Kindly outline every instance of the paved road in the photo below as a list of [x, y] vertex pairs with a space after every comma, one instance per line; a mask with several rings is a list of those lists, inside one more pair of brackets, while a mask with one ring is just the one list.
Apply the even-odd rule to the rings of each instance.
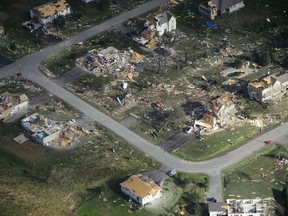
[[101, 24], [72, 37], [71, 38], [56, 45], [48, 47], [38, 52], [26, 56], [7, 66], [0, 69], [0, 78], [15, 74], [21, 64], [23, 76], [28, 79], [36, 83], [49, 91], [64, 101], [77, 109], [89, 117], [98, 122], [122, 138], [128, 143], [168, 167], [175, 168], [180, 171], [195, 173], [205, 173], [209, 175], [211, 187], [207, 196], [222, 199], [221, 177], [220, 174], [222, 170], [242, 160], [246, 157], [261, 149], [265, 148], [264, 141], [269, 138], [277, 142], [286, 143], [287, 137], [288, 123], [284, 124], [246, 144], [235, 150], [221, 157], [207, 161], [201, 162], [189, 162], [175, 157], [164, 151], [160, 148], [144, 139], [116, 121], [102, 113], [76, 96], [72, 94], [56, 84], [39, 72], [38, 67], [41, 61], [45, 59], [49, 55], [54, 54], [73, 44], [84, 40], [123, 22], [126, 20], [146, 12], [164, 2], [166, 0], [152, 0], [134, 9], [109, 20]]

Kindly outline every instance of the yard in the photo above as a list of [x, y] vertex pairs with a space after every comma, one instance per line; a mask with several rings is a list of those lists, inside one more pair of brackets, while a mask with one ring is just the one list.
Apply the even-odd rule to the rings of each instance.
[[[149, 204], [140, 210], [133, 212], [133, 215], [141, 216], [152, 215], [177, 215], [181, 214], [190, 215], [194, 215], [201, 216], [203, 210], [200, 204], [205, 201], [206, 196], [205, 191], [208, 186], [208, 181], [207, 176], [200, 174], [196, 175], [192, 174], [179, 173], [176, 177], [170, 178], [166, 178], [163, 188], [162, 197], [156, 200], [151, 204]], [[128, 214], [127, 208], [128, 204], [128, 198], [122, 194], [119, 187], [116, 187], [113, 191], [103, 188], [98, 197], [91, 200], [86, 203], [76, 212], [76, 216], [95, 215], [95, 216], [106, 215], [114, 216], [115, 215], [123, 216]], [[102, 202], [105, 197], [107, 201]]]
[[225, 198], [253, 198], [260, 197], [263, 199], [272, 197], [276, 200], [276, 204], [283, 205], [285, 195], [283, 191], [284, 186], [287, 185], [288, 176], [287, 178], [288, 161], [287, 163], [288, 154], [287, 150], [280, 146], [274, 145], [263, 151], [260, 152], [244, 161], [228, 169], [223, 172], [224, 180], [223, 178], [224, 190], [224, 194]]
[[13, 77], [13, 75], [11, 73], [12, 76], [0, 80], [0, 93], [8, 91], [6, 92], [8, 92], [12, 94], [25, 94], [29, 97], [31, 97], [39, 95], [39, 94], [43, 93], [43, 89], [36, 84], [35, 84], [28, 80], [23, 79], [20, 77]]
[[238, 148], [242, 144], [247, 142], [254, 135], [259, 132], [259, 129], [254, 126], [248, 125], [244, 125], [246, 126], [232, 128], [232, 130], [224, 130], [208, 135], [203, 136], [203, 140], [199, 139], [195, 139], [191, 141], [186, 143], [178, 150], [174, 152], [175, 155], [184, 159], [194, 161], [198, 161], [207, 160], [216, 157], [218, 157], [232, 150]]

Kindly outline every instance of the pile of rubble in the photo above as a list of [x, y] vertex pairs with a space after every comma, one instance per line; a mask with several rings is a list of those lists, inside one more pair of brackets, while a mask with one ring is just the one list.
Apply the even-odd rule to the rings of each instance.
[[79, 139], [81, 135], [88, 134], [96, 134], [96, 129], [94, 125], [83, 125], [77, 124], [74, 119], [70, 120], [69, 122], [65, 124], [46, 118], [38, 113], [35, 113], [21, 120], [21, 124], [25, 131], [25, 135], [30, 138], [37, 143], [46, 146], [51, 146], [49, 145], [57, 146], [57, 144], [62, 147], [66, 147], [70, 145]]
[[76, 60], [76, 63], [83, 68], [90, 72], [92, 72], [98, 75], [101, 74], [111, 73], [115, 73], [118, 75], [131, 73], [136, 74], [144, 70], [135, 63], [143, 62], [144, 56], [130, 49], [127, 51], [121, 51], [111, 46], [105, 49], [99, 50], [92, 50], [88, 52], [85, 56]]

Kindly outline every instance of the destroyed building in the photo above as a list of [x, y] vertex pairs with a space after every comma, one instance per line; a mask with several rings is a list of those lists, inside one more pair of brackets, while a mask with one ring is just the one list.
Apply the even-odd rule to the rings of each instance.
[[195, 132], [205, 132], [217, 129], [227, 124], [228, 120], [238, 112], [233, 101], [233, 95], [227, 92], [225, 92], [220, 96], [210, 101], [210, 102], [205, 105], [202, 104], [196, 108], [190, 111], [189, 114], [192, 118], [194, 120], [192, 125], [194, 129]]
[[72, 125], [67, 125], [62, 131], [60, 135], [59, 145], [63, 147], [65, 147], [71, 145], [74, 141], [78, 140], [82, 133], [81, 129]]
[[195, 127], [193, 128], [201, 131], [201, 132], [213, 130], [218, 129], [219, 125], [219, 121], [215, 115], [211, 110], [208, 110], [207, 112], [202, 115], [204, 116], [199, 119], [195, 119], [193, 127]]
[[135, 36], [134, 35], [133, 40], [142, 45], [144, 45], [149, 48], [154, 48], [159, 42], [159, 38], [165, 34], [165, 33], [170, 32], [176, 31], [176, 18], [171, 12], [167, 11], [165, 12], [149, 18], [147, 20], [144, 24], [144, 27], [140, 33], [140, 36]]
[[255, 100], [261, 103], [264, 103], [273, 100], [287, 92], [288, 80], [288, 73], [283, 74], [277, 77], [275, 74], [269, 75], [267, 75], [259, 79], [254, 79], [250, 81], [247, 87], [247, 91], [250, 98]]
[[37, 143], [43, 145], [48, 146], [54, 144], [56, 144], [62, 147], [66, 147], [70, 145], [79, 139], [81, 135], [86, 134], [96, 134], [96, 127], [92, 124], [85, 124], [70, 123], [70, 120], [67, 124], [62, 124], [56, 121], [46, 118], [38, 113], [35, 113], [21, 120], [21, 125], [25, 130], [27, 136]]
[[209, 0], [203, 2], [198, 6], [198, 10], [200, 14], [210, 17], [211, 19], [215, 19], [218, 16], [223, 16], [223, 15], [232, 13], [244, 7], [245, 6], [243, 2], [243, 0]]
[[67, 0], [58, 0], [54, 1], [51, 1], [47, 3], [43, 4], [33, 8], [34, 9], [30, 10], [30, 18], [43, 25], [54, 22], [53, 21], [53, 20], [60, 16], [65, 16], [71, 14], [71, 9], [70, 5], [65, 1]]
[[143, 175], [143, 177], [140, 173], [139, 175], [134, 175], [124, 182], [120, 184], [121, 186], [121, 191], [125, 194], [127, 195], [136, 202], [142, 205], [144, 205], [153, 201], [161, 196], [161, 187], [158, 185], [150, 178], [146, 175]]
[[266, 206], [260, 198], [255, 198], [257, 199], [227, 199], [226, 202], [209, 203], [208, 206], [209, 216], [261, 216], [266, 216]]
[[27, 109], [28, 109], [29, 104], [29, 100], [26, 94], [11, 94], [7, 92], [5, 92], [0, 94], [0, 119], [5, 119], [13, 115], [18, 114]]
[[92, 72], [96, 74], [102, 74], [113, 73], [117, 75], [120, 75], [132, 73], [136, 74], [139, 72], [139, 68], [135, 64], [142, 62], [144, 58], [144, 56], [130, 49], [127, 51], [123, 50], [121, 51], [111, 46], [105, 49], [99, 50], [92, 50], [88, 52], [85, 56], [76, 60], [76, 63], [87, 70]]
[[164, 33], [174, 31], [176, 30], [176, 18], [171, 12], [167, 11], [163, 13], [153, 17], [147, 20], [144, 25], [147, 30], [152, 31], [156, 31], [156, 32], [158, 36], [162, 36]]
[[217, 117], [222, 123], [225, 122], [226, 119], [236, 114], [238, 111], [235, 106], [235, 105], [232, 100], [232, 95], [226, 93], [224, 94], [223, 94], [219, 97], [211, 101], [213, 111]]
[[264, 216], [266, 211], [266, 206], [263, 202], [262, 199], [227, 199], [226, 201], [228, 205], [227, 211], [227, 215], [230, 216], [236, 216], [240, 215], [245, 216]]
[[27, 133], [26, 134], [34, 141], [39, 144], [44, 145], [48, 145], [50, 144], [58, 141], [60, 135], [63, 128], [63, 125], [60, 124], [56, 121], [54, 121], [44, 117], [37, 113], [35, 113], [21, 120], [21, 124], [24, 129], [25, 129]]

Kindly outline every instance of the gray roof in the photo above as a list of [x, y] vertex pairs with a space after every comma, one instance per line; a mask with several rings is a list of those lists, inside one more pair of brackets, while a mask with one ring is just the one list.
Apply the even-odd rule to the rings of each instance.
[[218, 203], [211, 202], [213, 203], [208, 203], [208, 206], [209, 212], [219, 212], [224, 211], [225, 213], [226, 209], [224, 206], [227, 206], [227, 203], [223, 202], [216, 202]]
[[284, 83], [288, 81], [288, 73], [285, 73], [277, 77], [277, 80], [281, 82], [282, 83]]
[[159, 24], [161, 25], [170, 21], [171, 18], [175, 16], [171, 13], [172, 12], [167, 11], [163, 13], [159, 16], [160, 21], [159, 19]]
[[221, 11], [223, 11], [234, 5], [239, 3], [243, 1], [244, 0], [215, 0], [217, 9]]

